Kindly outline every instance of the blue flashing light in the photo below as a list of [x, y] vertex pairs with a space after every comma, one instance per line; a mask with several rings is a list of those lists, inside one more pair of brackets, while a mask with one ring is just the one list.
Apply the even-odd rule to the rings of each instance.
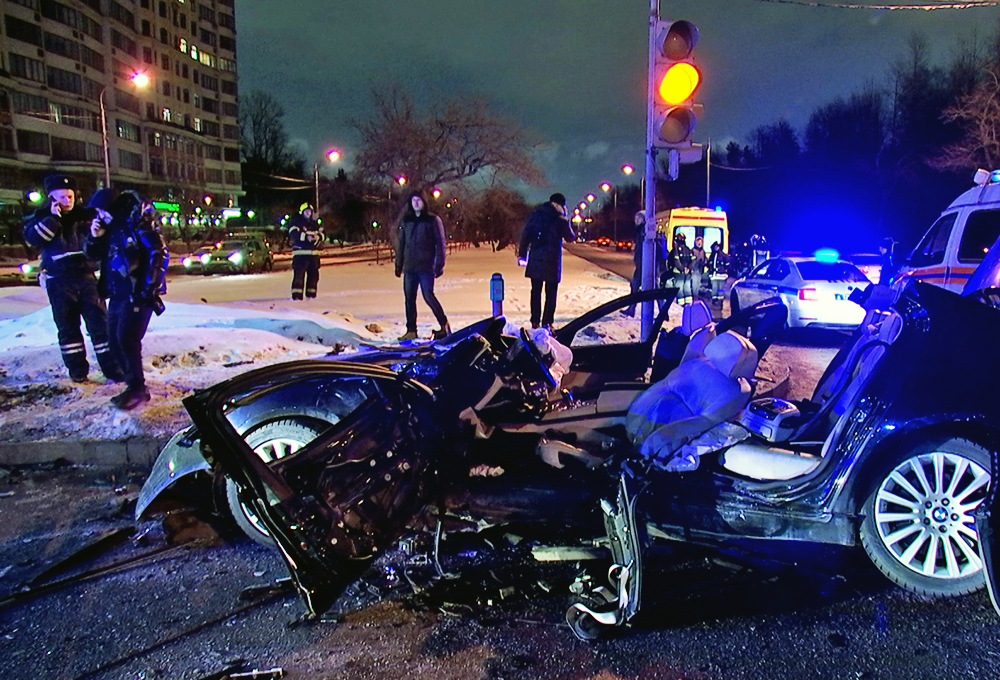
[[822, 248], [815, 251], [814, 256], [819, 262], [834, 262], [839, 260], [839, 252], [832, 248]]
[[724, 209], [721, 208], [723, 207], [718, 205], [714, 207], [714, 209], [715, 211], [720, 212]]
[[990, 175], [990, 182], [995, 183], [1000, 182], [1000, 170], [993, 170]]

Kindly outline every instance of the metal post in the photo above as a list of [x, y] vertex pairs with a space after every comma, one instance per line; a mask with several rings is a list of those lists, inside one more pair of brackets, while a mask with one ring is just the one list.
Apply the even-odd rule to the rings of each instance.
[[490, 285], [490, 297], [492, 304], [492, 317], [499, 317], [503, 315], [504, 285], [502, 274], [498, 273], [494, 273], [491, 278]]
[[711, 205], [710, 198], [710, 176], [711, 154], [711, 138], [709, 137], [707, 142], [706, 155], [706, 191], [705, 208], [710, 209]]
[[314, 207], [315, 217], [318, 218], [319, 214], [319, 183], [318, 166], [318, 162], [314, 164], [314, 184], [315, 196]]
[[106, 86], [101, 89], [99, 96], [99, 100], [102, 129], [102, 138], [105, 188], [110, 188], [111, 184], [110, 179], [109, 144], [105, 104], [104, 98], [106, 90]]
[[617, 184], [614, 188], [613, 201], [613, 210], [614, 238], [616, 246], [618, 241], [617, 234], [618, 217], [617, 210], [617, 201], [618, 189]]
[[[645, 175], [646, 181], [644, 207], [646, 218], [643, 241], [641, 290], [650, 290], [654, 287], [655, 269], [655, 248], [656, 226], [655, 203], [655, 161], [656, 151], [652, 143], [653, 139], [655, 79], [654, 69], [655, 59], [655, 29], [658, 18], [658, 0], [650, 0], [648, 52], [646, 149], [646, 162]], [[652, 328], [654, 306], [651, 300], [641, 304], [641, 332], [643, 339], [647, 338]]]

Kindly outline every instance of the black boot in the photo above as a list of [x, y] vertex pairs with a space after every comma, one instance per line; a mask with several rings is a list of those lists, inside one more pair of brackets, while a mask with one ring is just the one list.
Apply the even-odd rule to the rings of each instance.
[[121, 410], [131, 410], [144, 403], [150, 400], [151, 397], [149, 391], [144, 387], [139, 388], [128, 388], [117, 396], [111, 398], [112, 405]]

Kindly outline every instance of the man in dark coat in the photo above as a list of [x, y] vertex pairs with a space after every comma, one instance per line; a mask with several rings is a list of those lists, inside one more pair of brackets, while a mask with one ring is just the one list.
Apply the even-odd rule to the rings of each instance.
[[99, 364], [106, 379], [117, 382], [123, 380], [123, 373], [110, 348], [108, 341], [105, 302], [99, 294], [92, 264], [83, 252], [83, 246], [92, 222], [97, 219], [97, 211], [77, 203], [75, 180], [65, 175], [53, 174], [45, 178], [44, 185], [49, 201], [29, 215], [24, 223], [23, 236], [29, 245], [40, 250], [46, 290], [57, 329], [60, 352], [73, 382], [86, 382], [89, 368], [81, 327], [81, 316], [86, 326]]
[[[160, 314], [165, 309], [160, 297], [165, 291], [165, 276], [168, 260], [167, 249], [155, 221], [152, 202], [140, 200], [133, 192], [125, 192], [110, 206], [111, 220], [109, 224], [93, 224], [86, 246], [87, 255], [99, 257], [102, 262], [102, 282], [110, 298], [108, 318], [110, 344], [125, 370], [126, 389], [111, 399], [112, 405], [123, 410], [130, 410], [151, 399], [144, 380], [141, 343], [153, 313]], [[102, 189], [91, 203], [101, 198]]]
[[291, 288], [291, 296], [293, 300], [303, 300], [303, 293], [306, 298], [316, 298], [320, 265], [320, 252], [319, 247], [325, 237], [313, 217], [313, 207], [307, 203], [300, 206], [300, 213], [290, 221], [288, 237], [292, 250], [292, 260], [293, 278]]
[[899, 271], [899, 263], [896, 257], [895, 250], [896, 242], [890, 237], [886, 237], [880, 241], [879, 245], [880, 261], [880, 275], [878, 283], [881, 285], [890, 285]]
[[690, 303], [692, 294], [691, 287], [691, 274], [692, 252], [686, 243], [686, 236], [679, 231], [674, 234], [674, 244], [668, 256], [668, 269], [673, 278], [673, 286], [678, 289], [677, 298], [678, 304], [683, 305]]
[[[640, 210], [634, 216], [635, 230], [633, 240], [633, 254], [634, 270], [630, 285], [630, 293], [636, 293], [642, 289], [641, 283], [642, 277], [643, 255], [645, 246], [646, 216], [645, 210]], [[656, 287], [661, 278], [665, 264], [663, 236], [658, 233], [653, 240], [655, 256], [654, 260], [653, 287]], [[622, 312], [628, 316], [634, 316], [636, 305], [632, 304]]]
[[[521, 235], [518, 253], [519, 262], [526, 265], [525, 276], [531, 280], [531, 328], [549, 327], [553, 325], [558, 285], [561, 279], [562, 241], [572, 242], [577, 239], [566, 216], [566, 199], [562, 193], [554, 193], [547, 202], [538, 205], [530, 214]], [[545, 306], [542, 312], [541, 298], [543, 286], [545, 293]]]
[[416, 296], [419, 287], [425, 301], [438, 321], [440, 328], [432, 332], [432, 339], [445, 339], [451, 331], [446, 315], [434, 292], [434, 281], [444, 273], [446, 246], [444, 228], [440, 218], [427, 210], [426, 200], [422, 192], [412, 192], [409, 198], [406, 210], [402, 218], [397, 232], [395, 254], [395, 276], [403, 278], [404, 299], [406, 318], [406, 333], [398, 338], [401, 342], [417, 339], [417, 319]]

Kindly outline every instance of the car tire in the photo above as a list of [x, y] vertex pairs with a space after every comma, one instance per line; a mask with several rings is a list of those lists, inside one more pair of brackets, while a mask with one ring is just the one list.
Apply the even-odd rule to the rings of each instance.
[[[320, 424], [309, 423], [288, 419], [282, 419], [264, 423], [245, 434], [244, 438], [248, 445], [266, 462], [270, 462], [295, 452], [314, 439], [321, 430]], [[232, 479], [226, 478], [226, 498], [228, 509], [241, 531], [257, 543], [270, 547], [276, 546], [273, 540], [255, 513], [243, 503], [239, 496], [239, 487]]]
[[859, 531], [859, 540], [875, 566], [892, 581], [911, 592], [930, 597], [955, 597], [977, 591], [985, 585], [973, 510], [986, 496], [990, 481], [990, 451], [965, 439], [953, 438], [939, 443], [922, 444], [895, 458], [874, 477], [862, 508], [863, 519]]

